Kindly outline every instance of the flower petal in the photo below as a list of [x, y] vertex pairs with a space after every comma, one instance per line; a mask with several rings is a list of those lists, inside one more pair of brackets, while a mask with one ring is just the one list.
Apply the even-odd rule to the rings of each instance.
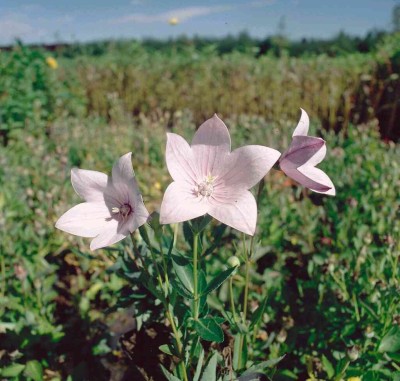
[[121, 157], [119, 159], [114, 165], [112, 169], [112, 180], [113, 184], [122, 183], [127, 183], [135, 178], [134, 172], [133, 170], [131, 158], [132, 154], [133, 153], [129, 152]]
[[256, 145], [249, 145], [237, 149], [227, 156], [225, 162], [221, 163], [220, 167], [216, 174], [215, 187], [219, 184], [223, 184], [226, 186], [231, 186], [236, 188], [249, 189], [255, 185], [264, 177], [277, 161], [280, 155], [278, 151], [267, 147]]
[[95, 171], [79, 169], [80, 168], [73, 168], [71, 171], [71, 181], [74, 189], [78, 195], [88, 202], [101, 202], [103, 199], [103, 192], [107, 186], [108, 176], [103, 173]]
[[120, 223], [116, 219], [112, 219], [107, 222], [107, 226], [99, 233], [97, 237], [92, 240], [90, 245], [90, 249], [93, 250], [109, 246], [123, 239], [128, 236], [130, 233], [124, 223], [122, 229]]
[[196, 162], [197, 162], [200, 173], [203, 178], [209, 175], [213, 175], [217, 166], [231, 150], [231, 144], [230, 135], [226, 126], [220, 118], [215, 114], [214, 116], [202, 124], [196, 132], [192, 141], [192, 148]]
[[126, 220], [118, 220], [114, 218], [107, 221], [107, 224], [97, 237], [93, 239], [90, 245], [91, 250], [94, 250], [114, 244], [125, 238], [131, 233], [132, 233], [139, 227], [146, 223], [149, 215], [142, 202], [142, 206], [136, 207], [133, 214]]
[[319, 169], [313, 166], [307, 164], [298, 168], [298, 171], [300, 174], [305, 176], [307, 185], [303, 184], [310, 189], [316, 192], [334, 196], [336, 193], [334, 185], [326, 173]]
[[[325, 158], [327, 150], [326, 147], [325, 140], [323, 144], [317, 152], [308, 159], [304, 165], [306, 164], [309, 166], [315, 166], [321, 162]], [[320, 138], [316, 138], [314, 139], [318, 139]]]
[[[291, 144], [289, 148], [282, 156], [280, 160], [280, 164], [284, 166], [290, 164], [296, 167], [300, 166], [304, 164], [317, 154], [318, 154], [318, 158], [321, 153], [326, 152], [325, 141], [321, 138], [305, 136], [294, 136]], [[320, 161], [322, 161], [323, 156]]]
[[208, 213], [217, 220], [242, 232], [250, 235], [254, 235], [257, 221], [257, 206], [255, 198], [248, 190], [234, 193], [227, 192], [221, 193], [216, 191], [210, 198], [210, 202], [212, 205]]
[[107, 225], [110, 219], [112, 219], [110, 212], [104, 202], [85, 202], [75, 206], [62, 215], [56, 223], [55, 227], [68, 233], [83, 237], [94, 237], [100, 233]]
[[130, 152], [122, 156], [114, 165], [112, 171], [112, 180], [105, 191], [105, 199], [109, 208], [117, 207], [126, 203], [134, 205], [137, 198], [140, 193], [133, 169], [131, 159], [132, 153]]
[[134, 231], [139, 227], [145, 224], [148, 220], [150, 215], [148, 211], [143, 202], [141, 195], [139, 195], [140, 199], [140, 201], [137, 197], [136, 200], [133, 205], [134, 209], [133, 214], [133, 221], [130, 223], [129, 228], [130, 232]]
[[209, 207], [207, 201], [196, 196], [193, 189], [181, 183], [173, 182], [168, 187], [164, 195], [160, 211], [160, 223], [163, 224], [177, 223], [189, 220], [203, 215], [207, 213]]
[[175, 181], [187, 183], [193, 185], [198, 181], [198, 170], [195, 162], [193, 153], [189, 145], [183, 137], [173, 133], [167, 133], [166, 160], [167, 165], [170, 175]]
[[330, 195], [335, 195], [335, 188], [329, 177], [321, 170], [314, 167], [322, 161], [326, 154], [326, 145], [324, 144], [308, 161], [301, 165], [293, 162], [287, 158], [281, 161], [280, 166], [283, 171], [290, 177], [304, 186], [318, 193], [322, 193]]
[[305, 136], [308, 134], [309, 126], [309, 117], [305, 110], [301, 109], [301, 116], [297, 126], [294, 131], [292, 136]]

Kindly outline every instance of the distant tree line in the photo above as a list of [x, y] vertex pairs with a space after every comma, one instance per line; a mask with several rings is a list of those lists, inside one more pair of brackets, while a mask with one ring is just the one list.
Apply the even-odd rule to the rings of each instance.
[[47, 49], [56, 51], [62, 56], [71, 58], [81, 55], [98, 56], [117, 51], [132, 50], [133, 47], [140, 47], [150, 52], [179, 52], [191, 49], [198, 51], [211, 50], [220, 55], [235, 52], [247, 53], [252, 55], [259, 56], [270, 54], [277, 56], [286, 55], [296, 57], [325, 54], [331, 57], [356, 52], [367, 53], [375, 50], [383, 39], [389, 32], [381, 30], [374, 30], [367, 33], [364, 37], [354, 36], [341, 32], [329, 39], [307, 38], [292, 41], [283, 34], [278, 34], [261, 39], [250, 36], [246, 31], [242, 32], [237, 35], [229, 35], [223, 38], [193, 37], [182, 36], [164, 40], [152, 38], [146, 38], [140, 41], [136, 40], [108, 40], [84, 43], [58, 44], [48, 45]]

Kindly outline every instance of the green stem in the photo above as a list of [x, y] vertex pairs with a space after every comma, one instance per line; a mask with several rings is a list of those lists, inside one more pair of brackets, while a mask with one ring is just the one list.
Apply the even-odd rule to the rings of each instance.
[[[162, 298], [161, 303], [162, 301], [166, 314], [166, 316], [171, 326], [172, 331], [176, 342], [179, 355], [180, 359], [179, 366], [184, 379], [184, 381], [188, 381], [187, 371], [184, 363], [184, 359], [183, 346], [181, 341], [180, 336], [175, 323], [175, 319], [174, 315], [172, 311], [170, 311], [167, 299]], [[154, 266], [156, 270], [158, 283], [162, 291], [164, 290], [163, 285], [162, 279], [157, 262], [156, 261], [154, 253], [150, 245], [149, 248]], [[137, 249], [135, 239], [131, 233], [131, 238], [135, 249], [143, 264], [145, 270], [148, 275], [150, 275], [144, 260]], [[166, 271], [166, 265], [164, 265], [166, 280], [168, 283], [168, 277]]]
[[246, 257], [245, 270], [245, 283], [244, 298], [243, 317], [243, 323], [246, 324], [248, 307], [248, 300], [249, 288], [249, 284], [250, 278], [249, 280], [250, 270], [250, 260], [249, 256]]
[[194, 287], [193, 285], [194, 290], [193, 315], [195, 320], [198, 320], [199, 312], [199, 306], [198, 285], [198, 239], [199, 233], [194, 233], [193, 238], [193, 277]]
[[350, 363], [350, 360], [347, 360], [339, 374], [334, 378], [334, 381], [338, 381], [342, 380]]
[[184, 378], [184, 381], [188, 381], [188, 378], [183, 358], [183, 346], [175, 323], [175, 319], [173, 313], [168, 310], [167, 309], [166, 315], [168, 320], [169, 320], [177, 345], [177, 347], [179, 354], [181, 360], [179, 364], [181, 371], [182, 374]]
[[398, 267], [399, 257], [400, 257], [398, 253], [400, 248], [400, 243], [397, 248], [398, 248], [398, 250], [394, 250], [394, 247], [393, 250], [394, 257], [393, 264], [393, 270], [392, 275], [393, 283], [396, 284], [397, 280]]
[[[248, 300], [250, 281], [250, 272], [251, 258], [253, 254], [255, 241], [254, 234], [251, 238], [249, 251], [247, 252], [245, 241], [245, 237], [243, 234], [243, 249], [245, 260], [245, 287], [244, 291], [243, 312], [243, 324], [246, 326], [248, 306]], [[265, 183], [263, 178], [259, 183], [256, 198], [257, 207], [259, 205], [263, 188], [264, 188]], [[241, 334], [240, 341], [238, 359], [238, 365], [240, 368], [241, 362], [244, 343], [244, 334]]]
[[160, 254], [162, 258], [163, 268], [164, 269], [165, 281], [167, 290], [169, 290], [169, 279], [168, 275], [167, 266], [164, 255], [161, 240], [159, 243]]
[[229, 282], [229, 283], [230, 301], [232, 313], [233, 315], [233, 319], [235, 323], [237, 322], [236, 313], [235, 305], [234, 303], [233, 286], [233, 276], [231, 276]]
[[353, 294], [352, 297], [354, 307], [355, 311], [356, 319], [358, 323], [361, 320], [359, 310], [357, 299], [355, 294]]
[[5, 261], [4, 257], [1, 257], [1, 293], [2, 297], [4, 297], [6, 292], [6, 274], [5, 265]]

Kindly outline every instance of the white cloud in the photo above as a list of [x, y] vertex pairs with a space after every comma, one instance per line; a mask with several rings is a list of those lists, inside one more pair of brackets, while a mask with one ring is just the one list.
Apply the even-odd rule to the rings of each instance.
[[138, 13], [134, 13], [111, 21], [115, 24], [120, 24], [133, 22], [140, 23], [149, 23], [162, 22], [167, 21], [172, 18], [176, 18], [180, 21], [187, 21], [193, 18], [222, 12], [227, 11], [234, 8], [231, 6], [212, 6], [208, 7], [204, 6], [195, 6], [191, 7], [180, 8], [165, 12], [153, 14]]

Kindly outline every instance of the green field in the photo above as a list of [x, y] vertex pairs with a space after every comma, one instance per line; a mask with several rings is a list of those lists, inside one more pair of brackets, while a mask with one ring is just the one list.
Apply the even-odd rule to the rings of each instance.
[[[0, 377], [6, 380], [118, 380], [163, 380], [157, 362], [172, 370], [172, 361], [157, 349], [169, 341], [169, 329], [157, 303], [131, 296], [136, 292], [123, 267], [132, 248], [129, 238], [107, 249], [90, 252], [89, 241], [54, 229], [55, 221], [79, 200], [70, 183], [70, 169], [76, 167], [109, 173], [116, 158], [132, 151], [132, 161], [148, 211], [158, 211], [164, 192], [171, 180], [164, 161], [166, 131], [176, 132], [190, 141], [195, 129], [216, 112], [229, 127], [234, 148], [247, 144], [262, 144], [283, 151], [288, 147], [302, 107], [311, 118], [310, 135], [324, 137], [329, 153], [319, 167], [328, 173], [336, 187], [337, 197], [323, 196], [302, 188], [274, 167], [265, 178], [265, 187], [261, 195], [254, 258], [250, 266], [249, 316], [268, 297], [257, 335], [252, 335], [247, 367], [254, 362], [286, 356], [266, 373], [271, 380], [337, 380], [360, 376], [363, 381], [400, 380], [400, 288], [399, 277], [400, 227], [400, 147], [394, 142], [399, 138], [400, 60], [400, 35], [388, 36], [374, 52], [348, 53], [332, 57], [324, 54], [296, 57], [283, 54], [262, 56], [236, 51], [220, 55], [211, 44], [199, 50], [192, 47], [155, 52], [135, 43], [107, 49], [101, 56], [79, 53], [70, 58], [60, 53], [56, 57], [58, 68], [45, 59], [51, 54], [19, 45], [12, 50], [0, 52], [0, 157]], [[228, 258], [240, 251], [242, 234], [213, 221], [204, 233], [204, 245], [221, 235], [212, 254], [205, 257], [210, 277], [225, 267]], [[225, 283], [208, 298], [210, 309], [219, 311], [229, 307], [229, 287]], [[235, 303], [242, 306], [245, 270], [243, 265], [233, 277]], [[348, 348], [357, 346], [359, 357], [347, 364]], [[223, 349], [222, 344], [205, 344], [206, 353]], [[187, 247], [180, 225], [177, 247]], [[230, 338], [230, 325], [224, 324], [225, 338]], [[153, 339], [146, 328], [156, 330], [158, 339]]]

